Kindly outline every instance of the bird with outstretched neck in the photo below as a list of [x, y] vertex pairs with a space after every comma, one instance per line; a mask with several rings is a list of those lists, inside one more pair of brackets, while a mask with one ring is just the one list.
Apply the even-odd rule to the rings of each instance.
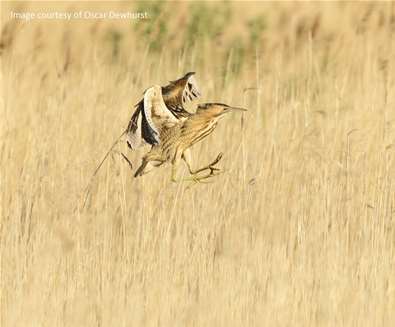
[[[227, 113], [235, 111], [247, 111], [243, 108], [234, 107], [221, 103], [205, 103], [198, 106], [195, 114], [190, 115], [186, 120], [175, 124], [169, 128], [163, 130], [160, 134], [160, 143], [153, 146], [149, 152], [143, 157], [142, 163], [135, 173], [135, 177], [140, 176], [165, 163], [172, 163], [172, 169], [171, 180], [176, 182], [177, 167], [181, 160], [184, 160], [192, 177], [183, 180], [190, 180], [199, 181], [217, 175], [220, 170], [214, 166], [222, 159], [222, 153], [219, 154], [215, 160], [206, 166], [193, 170], [191, 164], [191, 157], [189, 148], [212, 133], [216, 127], [219, 119]], [[204, 171], [211, 171], [202, 177], [197, 175]]]

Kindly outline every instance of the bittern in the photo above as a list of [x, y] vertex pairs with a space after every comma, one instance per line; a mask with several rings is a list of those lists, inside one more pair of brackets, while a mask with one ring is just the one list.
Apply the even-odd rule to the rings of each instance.
[[[167, 85], [163, 87], [159, 87], [160, 91], [150, 88], [145, 91], [143, 99], [136, 104], [136, 109], [131, 118], [126, 131], [128, 145], [132, 150], [146, 144], [155, 145], [159, 144], [159, 140], [160, 130], [169, 127], [166, 125], [178, 122], [180, 120], [184, 120], [192, 114], [186, 110], [185, 105], [190, 102], [200, 97], [201, 94], [194, 76], [195, 72], [190, 72], [178, 80], [172, 81]], [[155, 99], [159, 99], [159, 95], [153, 94], [160, 92], [160, 106], [154, 104]]]
[[[191, 115], [184, 121], [179, 122], [169, 128], [166, 128], [161, 131], [160, 138], [161, 142], [153, 146], [149, 152], [143, 157], [141, 166], [136, 170], [135, 177], [141, 176], [154, 168], [170, 162], [172, 165], [171, 181], [176, 181], [177, 167], [182, 158], [184, 160], [192, 177], [191, 180], [199, 181], [216, 175], [219, 169], [214, 166], [222, 159], [222, 154], [219, 154], [215, 160], [206, 166], [199, 169], [193, 170], [191, 164], [190, 147], [202, 140], [213, 132], [217, 125], [218, 120], [226, 114], [235, 110], [247, 111], [243, 108], [233, 107], [222, 103], [207, 103], [198, 105], [196, 113]], [[198, 174], [209, 169], [210, 173], [204, 176], [198, 176]]]
[[[115, 141], [109, 149], [95, 170], [86, 188], [86, 192], [88, 195], [90, 185], [103, 164], [109, 155], [126, 133], [127, 145], [133, 150], [147, 144], [156, 145], [160, 143], [160, 132], [165, 129], [179, 122], [184, 120], [192, 114], [186, 110], [185, 105], [190, 102], [200, 97], [201, 94], [194, 76], [195, 72], [189, 72], [182, 77], [164, 86], [155, 86], [148, 89], [144, 92], [144, 97], [135, 106], [135, 110], [126, 129], [122, 133]], [[122, 152], [121, 154], [132, 168], [132, 165], [127, 157]]]

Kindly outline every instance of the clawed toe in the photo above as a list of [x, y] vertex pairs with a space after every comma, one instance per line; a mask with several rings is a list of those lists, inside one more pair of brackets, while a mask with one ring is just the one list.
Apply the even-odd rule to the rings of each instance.
[[210, 174], [210, 175], [214, 175], [216, 171], [217, 172], [219, 173], [221, 170], [222, 169], [213, 166], [209, 166]]
[[216, 158], [209, 166], [210, 167], [215, 165], [222, 159], [223, 155], [223, 154], [221, 151]]
[[204, 182], [201, 181], [206, 180], [218, 175], [222, 174], [222, 170], [218, 168], [214, 167], [209, 167], [210, 171], [211, 172], [207, 174], [202, 176], [193, 175], [191, 176], [191, 180], [197, 183], [211, 183], [206, 181]]

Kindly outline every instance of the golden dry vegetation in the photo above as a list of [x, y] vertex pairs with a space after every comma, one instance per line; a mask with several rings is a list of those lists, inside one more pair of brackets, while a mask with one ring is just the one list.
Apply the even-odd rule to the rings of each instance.
[[[395, 314], [395, 6], [390, 3], [164, 3], [17, 3], [2, 3], [1, 44], [2, 86], [0, 132], [0, 254], [0, 326], [394, 326]], [[170, 183], [170, 167], [163, 167], [137, 180], [115, 152], [96, 177], [86, 209], [79, 209], [84, 187], [103, 155], [125, 126], [144, 89], [179, 77], [188, 71], [196, 71], [203, 93], [203, 101], [217, 101], [249, 108], [248, 114], [227, 116], [212, 135], [193, 149], [195, 165], [203, 165], [221, 151], [225, 153], [221, 166], [227, 171], [209, 184]], [[145, 20], [35, 20], [24, 22], [10, 19], [10, 11], [147, 10], [151, 18]], [[117, 149], [127, 153], [136, 168], [145, 149], [132, 154], [123, 144]]]

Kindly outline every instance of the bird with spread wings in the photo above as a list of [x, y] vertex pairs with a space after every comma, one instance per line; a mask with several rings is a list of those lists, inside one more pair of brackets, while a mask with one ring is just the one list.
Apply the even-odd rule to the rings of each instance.
[[[89, 194], [90, 186], [95, 176], [108, 156], [126, 133], [127, 143], [130, 149], [134, 150], [147, 144], [152, 146], [160, 144], [160, 135], [162, 131], [184, 120], [192, 114], [186, 108], [186, 104], [194, 100], [199, 98], [201, 94], [194, 76], [195, 72], [189, 72], [182, 77], [174, 81], [170, 81], [168, 85], [161, 87], [156, 85], [147, 89], [144, 93], [144, 97], [135, 106], [135, 110], [126, 129], [117, 139], [110, 148], [94, 172], [85, 190], [86, 194], [83, 206], [84, 208]], [[127, 157], [121, 152], [122, 157], [127, 161], [132, 169], [132, 165]]]

